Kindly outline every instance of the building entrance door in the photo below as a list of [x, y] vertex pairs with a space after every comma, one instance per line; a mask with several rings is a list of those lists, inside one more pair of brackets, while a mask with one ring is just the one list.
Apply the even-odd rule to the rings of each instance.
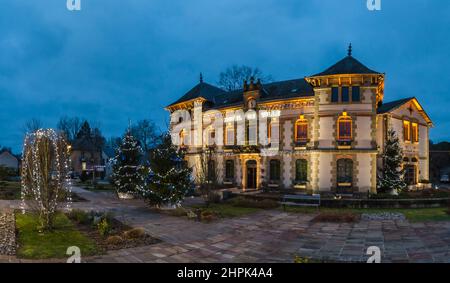
[[257, 164], [255, 160], [248, 160], [246, 164], [247, 172], [246, 176], [247, 180], [246, 188], [249, 189], [256, 189], [257, 187]]

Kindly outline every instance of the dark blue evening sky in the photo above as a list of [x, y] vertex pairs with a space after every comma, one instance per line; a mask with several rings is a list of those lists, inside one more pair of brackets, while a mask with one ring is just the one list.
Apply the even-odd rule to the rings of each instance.
[[386, 73], [385, 101], [416, 95], [435, 124], [430, 136], [434, 141], [450, 140], [450, 55], [450, 1], [446, 0], [382, 0], [382, 11], [371, 12], [366, 7], [366, 0], [126, 0], [82, 0], [82, 11], [72, 13], [66, 9], [66, 0], [0, 0], [0, 145], [12, 147], [16, 153], [21, 150], [24, 123], [33, 117], [41, 119], [47, 127], [55, 127], [60, 115], [80, 116], [99, 123], [106, 137], [121, 135], [128, 124], [128, 119], [134, 121], [145, 118], [153, 119], [163, 130], [166, 126], [169, 114], [162, 108], [183, 94], [198, 82], [199, 72], [203, 72], [206, 82], [216, 83], [220, 71], [233, 64], [243, 64], [258, 67], [278, 80], [297, 78], [319, 72], [345, 56], [348, 43], [352, 42], [354, 49], [353, 55], [370, 68]]

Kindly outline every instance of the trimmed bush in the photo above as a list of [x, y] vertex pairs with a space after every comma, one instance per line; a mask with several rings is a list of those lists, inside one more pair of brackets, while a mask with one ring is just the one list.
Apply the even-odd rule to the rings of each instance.
[[279, 203], [277, 201], [269, 199], [257, 200], [247, 198], [243, 197], [238, 197], [230, 201], [233, 206], [239, 207], [254, 208], [269, 209], [273, 209], [279, 207]]
[[145, 235], [145, 230], [142, 228], [134, 228], [132, 229], [127, 231], [123, 233], [124, 238], [129, 239], [134, 239], [143, 238]]
[[201, 220], [204, 221], [209, 222], [213, 221], [216, 217], [213, 212], [209, 211], [202, 211], [201, 214]]
[[68, 218], [77, 223], [80, 224], [86, 225], [91, 223], [91, 219], [89, 213], [87, 213], [84, 211], [77, 209], [75, 209], [67, 213]]
[[115, 235], [116, 236], [109, 236], [106, 240], [105, 242], [109, 245], [119, 245], [123, 242], [123, 238], [119, 236]]

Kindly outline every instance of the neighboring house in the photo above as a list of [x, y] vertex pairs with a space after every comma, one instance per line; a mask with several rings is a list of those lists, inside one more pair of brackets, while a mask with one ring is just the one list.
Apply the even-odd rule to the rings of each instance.
[[97, 147], [89, 136], [79, 136], [71, 145], [71, 156], [72, 169], [75, 175], [80, 176], [84, 172], [89, 175], [95, 170], [99, 173], [101, 177], [104, 177], [105, 165], [105, 161], [102, 154], [103, 152], [101, 148]]
[[[303, 78], [264, 84], [253, 79], [244, 83], [242, 90], [227, 92], [203, 81], [166, 108], [171, 114], [171, 129], [174, 140], [186, 150], [186, 159], [196, 174], [200, 167], [201, 154], [214, 143], [214, 158], [208, 166], [217, 172], [219, 183], [231, 185], [244, 189], [258, 189], [264, 186], [317, 192], [358, 193], [376, 192], [377, 171], [383, 165], [380, 158], [388, 128], [393, 128], [400, 140], [404, 153], [404, 164], [408, 184], [415, 185], [422, 180], [429, 180], [428, 159], [429, 130], [433, 123], [415, 97], [389, 102], [384, 102], [385, 74], [370, 69], [353, 57], [350, 48], [347, 56], [321, 73]], [[198, 121], [204, 122], [200, 129], [198, 125]]]
[[15, 170], [17, 173], [19, 169], [19, 159], [8, 151], [4, 151], [4, 152], [0, 154], [0, 166], [2, 166]]

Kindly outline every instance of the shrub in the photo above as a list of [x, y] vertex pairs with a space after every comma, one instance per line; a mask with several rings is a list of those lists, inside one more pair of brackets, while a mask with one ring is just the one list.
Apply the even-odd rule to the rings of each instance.
[[202, 211], [201, 214], [201, 220], [208, 222], [210, 222], [214, 220], [216, 218], [213, 212], [209, 211]]
[[344, 223], [350, 223], [355, 222], [359, 219], [359, 215], [352, 213], [335, 213], [329, 212], [331, 213], [321, 213], [315, 217], [312, 221], [315, 222], [325, 222]]
[[75, 209], [67, 213], [68, 218], [74, 221], [79, 224], [85, 224], [83, 225], [89, 224], [91, 223], [91, 219], [89, 213], [86, 212], [78, 209]]
[[87, 173], [86, 171], [82, 171], [82, 172], [79, 177], [80, 181], [83, 183], [87, 181], [89, 178], [90, 180], [90, 178]]
[[119, 236], [115, 235], [116, 236], [110, 236], [106, 239], [106, 243], [109, 245], [118, 245], [122, 243], [123, 242], [123, 238]]
[[252, 208], [271, 209], [276, 208], [280, 205], [277, 201], [268, 199], [258, 200], [251, 199], [242, 197], [238, 197], [232, 200], [231, 201], [232, 205], [238, 207]]
[[294, 259], [294, 263], [310, 263], [310, 259], [306, 257], [295, 256]]
[[111, 229], [111, 225], [110, 225], [108, 220], [106, 219], [108, 218], [104, 218], [98, 223], [97, 227], [99, 232], [101, 236], [106, 236], [110, 233]]
[[129, 239], [134, 239], [143, 238], [145, 235], [145, 230], [142, 228], [134, 228], [132, 229], [127, 231], [123, 233], [124, 238]]
[[215, 192], [211, 191], [213, 192], [209, 192], [207, 196], [207, 202], [210, 203], [220, 203], [221, 199], [221, 197], [219, 193]]
[[174, 209], [167, 210], [167, 212], [169, 215], [179, 217], [186, 216], [188, 213], [185, 208], [181, 207], [176, 207], [178, 208]]

